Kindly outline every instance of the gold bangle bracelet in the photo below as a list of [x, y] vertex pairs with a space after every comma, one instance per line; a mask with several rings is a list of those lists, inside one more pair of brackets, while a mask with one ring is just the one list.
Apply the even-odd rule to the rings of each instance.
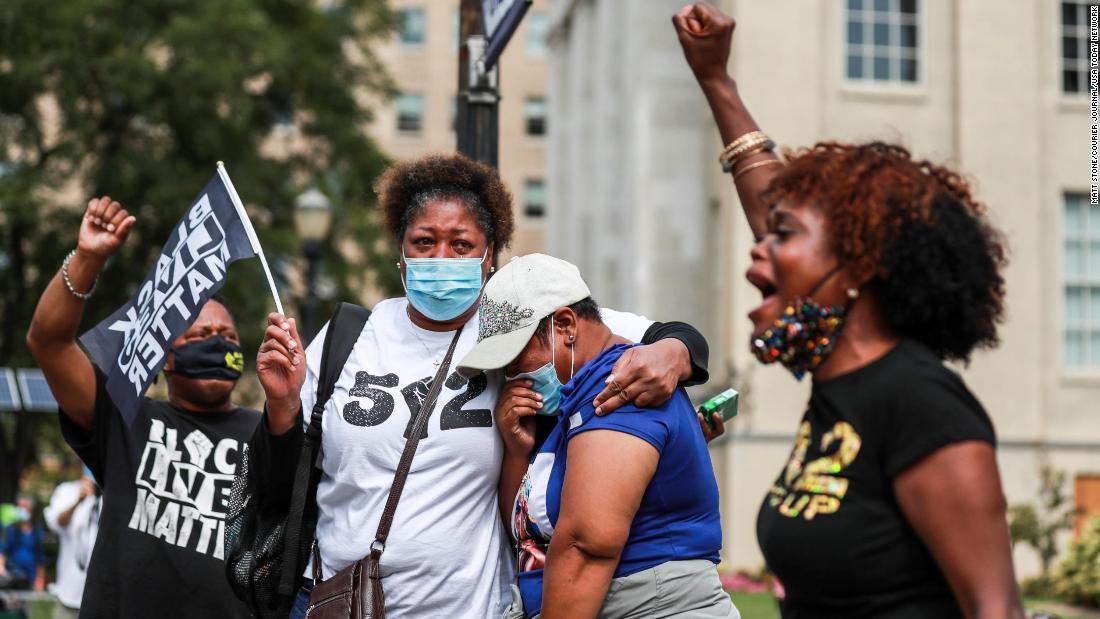
[[736, 138], [723, 148], [720, 154], [720, 161], [727, 158], [729, 154], [743, 147], [747, 144], [754, 141], [764, 141], [769, 137], [761, 131], [756, 130], [746, 133]]
[[770, 152], [774, 150], [776, 146], [774, 141], [769, 138], [761, 142], [753, 142], [737, 152], [731, 153], [721, 161], [722, 170], [728, 173], [733, 171], [740, 162], [754, 155], [765, 151]]
[[741, 150], [731, 153], [723, 163], [732, 170], [743, 160], [754, 155], [764, 151], [773, 151], [776, 146], [775, 142], [769, 138], [763, 141], [753, 142], [747, 145]]
[[770, 138], [765, 137], [763, 138], [751, 141], [732, 151], [726, 154], [726, 162], [734, 163], [746, 153], [761, 146], [765, 145], [771, 142]]
[[755, 169], [769, 165], [779, 164], [780, 165], [785, 165], [783, 161], [779, 159], [769, 159], [761, 161], [749, 165], [735, 172], [732, 179], [736, 181], [736, 180], [743, 175]]
[[737, 157], [738, 161], [743, 160], [766, 151], [771, 151], [775, 149], [774, 143], [764, 142], [749, 150], [741, 154]]

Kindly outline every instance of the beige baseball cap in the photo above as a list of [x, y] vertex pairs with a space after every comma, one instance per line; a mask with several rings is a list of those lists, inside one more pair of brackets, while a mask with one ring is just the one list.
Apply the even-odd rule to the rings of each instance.
[[516, 358], [529, 342], [541, 320], [558, 309], [588, 298], [591, 294], [577, 267], [569, 262], [544, 254], [536, 253], [513, 258], [490, 279], [484, 288], [479, 308], [479, 326], [478, 343], [458, 364], [457, 371], [467, 377], [482, 371], [503, 368]]

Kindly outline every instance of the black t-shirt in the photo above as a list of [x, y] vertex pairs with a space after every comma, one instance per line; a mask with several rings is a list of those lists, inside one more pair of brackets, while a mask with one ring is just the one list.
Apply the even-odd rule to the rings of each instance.
[[142, 397], [138, 416], [129, 427], [107, 394], [104, 375], [96, 369], [97, 387], [94, 427], [89, 434], [71, 422], [65, 414], [59, 415], [63, 436], [91, 470], [104, 492], [99, 532], [90, 561], [80, 613], [81, 618], [179, 617], [212, 618], [250, 617], [246, 607], [235, 598], [226, 578], [223, 556], [224, 524], [233, 478], [242, 447], [246, 444], [261, 417], [257, 411], [240, 408], [224, 413], [192, 413], [163, 402]]
[[996, 443], [991, 420], [957, 374], [945, 367], [931, 351], [917, 342], [905, 340], [879, 360], [848, 374], [826, 381], [816, 381], [791, 457], [766, 496], [757, 519], [757, 537], [769, 567], [786, 588], [783, 616], [788, 619], [875, 618], [906, 619], [963, 617], [942, 572], [901, 511], [893, 491], [893, 478], [918, 460], [949, 444], [973, 440]]

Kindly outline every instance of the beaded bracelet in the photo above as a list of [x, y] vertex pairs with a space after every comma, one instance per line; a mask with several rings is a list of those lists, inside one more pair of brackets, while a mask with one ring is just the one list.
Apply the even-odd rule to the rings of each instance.
[[62, 271], [63, 280], [69, 292], [78, 299], [83, 301], [89, 298], [95, 290], [98, 277], [94, 281], [90, 290], [85, 293], [78, 292], [74, 287], [71, 282], [68, 270], [71, 260], [76, 253], [74, 248], [66, 257], [63, 262]]

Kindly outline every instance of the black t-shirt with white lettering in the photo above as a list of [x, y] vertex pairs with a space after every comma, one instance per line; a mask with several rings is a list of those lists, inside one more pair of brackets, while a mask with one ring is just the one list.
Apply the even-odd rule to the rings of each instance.
[[254, 431], [261, 415], [257, 411], [241, 408], [222, 413], [192, 413], [165, 402], [142, 397], [136, 420], [128, 427], [106, 392], [104, 375], [96, 369], [97, 387], [94, 427], [89, 434], [71, 422], [65, 414], [59, 415], [63, 437], [86, 463], [105, 493], [99, 531], [90, 562], [80, 614], [81, 619], [148, 617], [212, 618], [249, 617], [248, 609], [235, 598], [224, 573], [224, 520], [240, 451]]
[[902, 619], [963, 617], [944, 575], [901, 511], [893, 490], [894, 477], [937, 449], [963, 441], [995, 442], [993, 426], [985, 411], [956, 373], [945, 367], [931, 351], [915, 341], [904, 340], [882, 358], [851, 373], [830, 380], [816, 381], [788, 462], [765, 498], [757, 519], [757, 538], [768, 565], [785, 586], [786, 599], [782, 606], [784, 619], [879, 618]]

